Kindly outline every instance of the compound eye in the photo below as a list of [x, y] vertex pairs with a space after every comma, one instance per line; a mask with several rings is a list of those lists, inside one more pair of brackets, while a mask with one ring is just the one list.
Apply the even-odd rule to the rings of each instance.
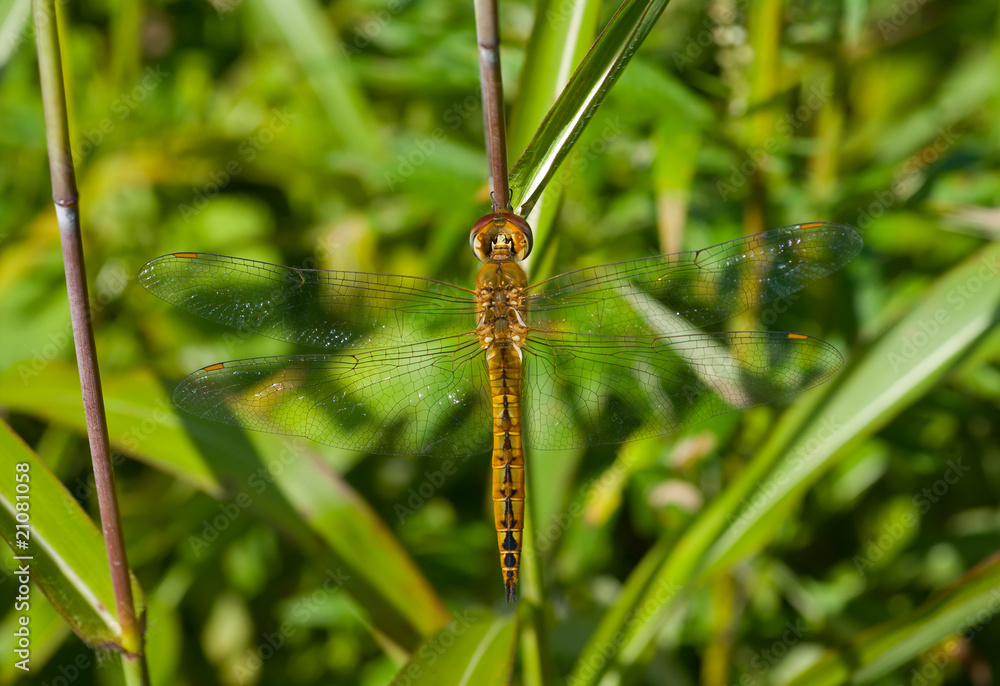
[[505, 214], [505, 218], [507, 222], [507, 226], [510, 231], [511, 240], [514, 246], [514, 253], [519, 261], [524, 260], [530, 253], [533, 247], [533, 234], [532, 230], [525, 220], [518, 215], [510, 214]]
[[484, 262], [488, 261], [491, 248], [493, 231], [487, 229], [494, 223], [495, 215], [491, 214], [482, 217], [475, 223], [470, 232], [470, 245], [474, 253], [479, 260]]

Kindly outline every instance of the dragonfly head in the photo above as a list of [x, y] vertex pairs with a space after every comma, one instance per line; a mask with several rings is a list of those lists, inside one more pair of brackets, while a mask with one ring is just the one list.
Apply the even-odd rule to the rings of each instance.
[[513, 260], [520, 261], [526, 258], [532, 249], [533, 241], [532, 230], [524, 219], [512, 213], [506, 212], [498, 212], [481, 217], [473, 227], [470, 234], [470, 244], [478, 259], [484, 262], [491, 261], [506, 261]]

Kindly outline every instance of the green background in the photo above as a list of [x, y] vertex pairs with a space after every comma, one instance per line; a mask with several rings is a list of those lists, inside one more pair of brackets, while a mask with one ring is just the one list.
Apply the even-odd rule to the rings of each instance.
[[[973, 572], [1000, 544], [1000, 347], [995, 239], [1000, 235], [1000, 15], [994, 2], [741, 1], [672, 2], [578, 142], [544, 207], [531, 276], [707, 245], [787, 224], [821, 220], [853, 224], [867, 244], [854, 263], [775, 308], [740, 318], [732, 327], [797, 331], [832, 342], [849, 360], [843, 377], [791, 404], [729, 414], [678, 435], [585, 452], [528, 454], [534, 464], [544, 596], [522, 604], [522, 626], [541, 628], [545, 641], [522, 637], [514, 683], [588, 674], [604, 642], [622, 663], [611, 672], [624, 683], [666, 684], [840, 683], [835, 668], [804, 671], [825, 651], [876, 683], [987, 683], [1000, 669], [1000, 627], [956, 599], [984, 577], [983, 598], [997, 592], [995, 563]], [[504, 614], [484, 456], [464, 460], [426, 497], [418, 494], [443, 468], [432, 459], [362, 456], [281, 438], [248, 436], [175, 415], [168, 390], [182, 375], [212, 362], [288, 352], [281, 343], [220, 328], [165, 305], [139, 287], [134, 277], [144, 262], [168, 251], [206, 251], [291, 265], [416, 275], [469, 285], [476, 269], [467, 230], [489, 208], [472, 3], [239, 0], [134, 2], [87, 0], [69, 3], [61, 16], [69, 106], [97, 343], [119, 463], [118, 482], [130, 561], [149, 604], [150, 656], [156, 684], [387, 684], [420, 641], [469, 612]], [[53, 214], [35, 56], [25, 1], [0, 1], [0, 411], [96, 520], [87, 446], [82, 433], [58, 234]], [[532, 37], [533, 26], [579, 16], [584, 47], [612, 15], [614, 5], [500, 3], [512, 162], [519, 158], [541, 113], [530, 78], [565, 77], [581, 55]], [[117, 683], [116, 678], [50, 609], [38, 619], [35, 671], [26, 683], [49, 683], [84, 655], [81, 683]], [[283, 448], [293, 453], [280, 477], [245, 509], [236, 497]], [[665, 616], [633, 598], [656, 596], [656, 568], [685, 580]], [[252, 669], [248, 657], [287, 622], [292, 629], [271, 657]], [[0, 627], [10, 627], [15, 586], [7, 574], [0, 581]], [[902, 649], [898, 658], [864, 672], [879, 638]], [[810, 464], [804, 479], [770, 478], [790, 454]], [[935, 594], [952, 592], [957, 614], [936, 623]], [[351, 578], [331, 591], [324, 580], [342, 566]], [[614, 639], [615, 624], [643, 634], [643, 640]], [[0, 681], [14, 683], [5, 649]], [[207, 536], [220, 512], [228, 523]]]

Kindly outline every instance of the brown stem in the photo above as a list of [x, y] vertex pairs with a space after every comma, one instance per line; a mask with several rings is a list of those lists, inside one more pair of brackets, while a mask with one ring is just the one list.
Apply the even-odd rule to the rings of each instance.
[[72, 161], [54, 0], [34, 0], [34, 15], [42, 97], [53, 195], [63, 253], [75, 347], [78, 363], [89, 439], [100, 511], [122, 639], [125, 660], [139, 660], [144, 664], [142, 631], [134, 609], [134, 602], [117, 501], [109, 440], [89, 304], [79, 217], [79, 200]]
[[503, 91], [499, 50], [499, 37], [496, 0], [475, 0], [475, 9], [481, 80], [485, 135], [491, 173], [493, 210], [510, 209]]

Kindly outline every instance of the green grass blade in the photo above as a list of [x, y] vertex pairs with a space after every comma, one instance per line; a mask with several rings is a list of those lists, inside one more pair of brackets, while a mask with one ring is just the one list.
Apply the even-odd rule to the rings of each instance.
[[845, 683], [858, 684], [872, 683], [949, 637], [961, 634], [976, 635], [1000, 610], [1000, 556], [994, 556], [965, 575], [955, 584], [904, 616], [857, 634], [845, 645], [825, 652], [808, 669], [786, 682], [786, 686], [832, 686]]
[[993, 243], [942, 276], [916, 307], [879, 339], [858, 362], [849, 368], [820, 406], [810, 412], [811, 420], [806, 424], [800, 407], [762, 449], [755, 462], [762, 466], [748, 470], [733, 484], [732, 491], [743, 495], [742, 502], [754, 505], [733, 513], [739, 516], [717, 541], [707, 556], [709, 571], [728, 567], [738, 558], [766, 544], [783, 517], [796, 506], [809, 488], [845, 453], [844, 449], [876, 431], [926, 392], [996, 324], [1000, 302], [1000, 243]]
[[29, 35], [30, 0], [1, 0], [0, 5], [0, 67], [6, 65], [19, 46], [26, 43]]
[[[918, 398], [952, 368], [953, 364], [996, 325], [1000, 302], [1000, 243], [991, 244], [938, 279], [923, 301], [889, 330], [831, 387], [820, 389], [795, 404], [775, 433], [744, 472], [703, 513], [675, 546], [656, 545], [629, 579], [618, 603], [607, 613], [581, 655], [572, 677], [577, 684], [617, 683], [613, 678], [636, 662], [678, 608], [685, 589], [731, 567], [744, 556], [766, 545], [812, 485], [859, 441], [874, 432]], [[613, 659], [602, 657], [611, 649]]]
[[514, 666], [514, 649], [516, 645], [516, 626], [512, 615], [499, 616], [471, 613], [466, 609], [447, 626], [421, 646], [409, 663], [401, 669], [393, 683], [432, 686], [504, 686], [510, 682]]
[[659, 121], [656, 128], [657, 148], [662, 152], [653, 160], [653, 182], [656, 195], [657, 219], [660, 241], [660, 250], [664, 253], [680, 252], [683, 246], [683, 237], [692, 190], [692, 185], [697, 169], [698, 156], [702, 146], [702, 135], [703, 123], [683, 113], [669, 113]]
[[601, 4], [595, 0], [565, 4], [554, 0], [545, 0], [537, 5], [537, 16], [527, 47], [515, 103], [512, 107], [508, 132], [508, 149], [518, 153], [523, 152], [560, 93], [565, 87], [592, 42]]
[[[0, 470], [5, 476], [0, 481], [0, 533], [18, 556], [32, 556], [30, 560], [14, 560], [15, 569], [26, 564], [35, 587], [29, 595], [29, 604], [42, 601], [33, 593], [38, 588], [81, 639], [92, 645], [122, 649], [120, 627], [114, 612], [115, 603], [103, 538], [98, 528], [58, 479], [5, 422], [0, 421]], [[17, 527], [18, 503], [28, 503], [29, 533]], [[143, 594], [133, 578], [133, 587], [138, 613], [142, 614]], [[27, 481], [17, 482], [14, 477], [19, 474], [27, 474]], [[17, 574], [11, 578], [21, 584]], [[18, 501], [17, 495], [29, 496]], [[23, 540], [27, 548], [18, 547]], [[19, 484], [27, 488], [15, 490]]]
[[[432, 588], [374, 510], [302, 440], [268, 435], [248, 436], [230, 428], [210, 425], [185, 416], [173, 405], [163, 386], [149, 373], [141, 372], [124, 376], [105, 376], [104, 385], [110, 435], [114, 449], [131, 455], [202, 490], [220, 500], [219, 513], [232, 519], [250, 508], [290, 534], [314, 561], [344, 580], [344, 589], [366, 611], [374, 628], [402, 649], [411, 650], [446, 623], [447, 615]], [[73, 368], [53, 362], [26, 384], [17, 380], [16, 365], [0, 379], [0, 405], [81, 432], [85, 429], [80, 394], [72, 392]], [[200, 540], [203, 531], [191, 533]]]
[[[106, 400], [112, 444], [116, 450], [137, 454], [150, 466], [170, 474], [215, 497], [222, 497], [224, 489], [205, 456], [201, 454], [183, 430], [183, 423], [165, 389], [151, 374], [141, 373], [110, 378], [102, 385], [112, 390]], [[80, 433], [85, 431], [81, 401], [73, 391], [72, 380], [76, 372], [72, 367], [55, 361], [38, 372], [27, 363], [13, 365], [0, 376], [0, 406], [38, 417]]]
[[[519, 155], [528, 148], [533, 137], [556, 99], [563, 90], [593, 41], [599, 17], [600, 3], [594, 0], [572, 3], [565, 3], [546, 0], [538, 4], [536, 10], [537, 18], [529, 41], [517, 91], [518, 97], [512, 109], [508, 134], [508, 149]], [[533, 258], [538, 259], [549, 244], [548, 237], [560, 199], [561, 189], [554, 184], [547, 187], [534, 205], [528, 218], [533, 230], [535, 249], [524, 264], [527, 270]]]
[[668, 0], [626, 0], [605, 28], [548, 113], [524, 152], [511, 169], [512, 205], [518, 213], [525, 215], [530, 212], [544, 189], [620, 75], [667, 5]]

